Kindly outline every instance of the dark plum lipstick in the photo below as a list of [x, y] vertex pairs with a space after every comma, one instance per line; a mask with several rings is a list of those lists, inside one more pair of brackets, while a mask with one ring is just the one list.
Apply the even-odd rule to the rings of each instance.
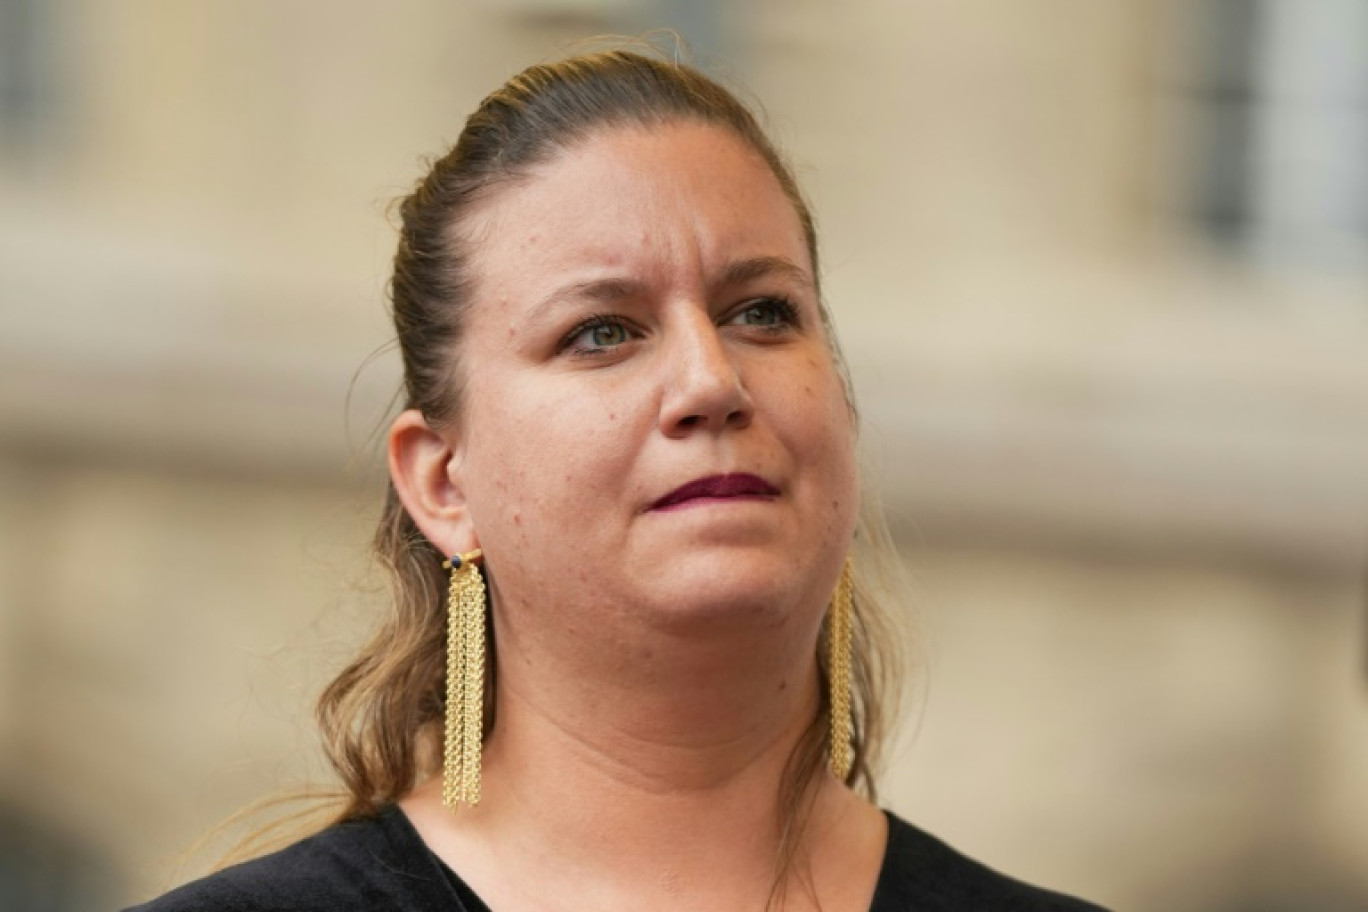
[[687, 505], [698, 500], [718, 500], [732, 498], [755, 498], [776, 496], [781, 492], [773, 485], [758, 476], [750, 474], [728, 474], [704, 477], [690, 482], [672, 491], [651, 505], [651, 510], [663, 510]]

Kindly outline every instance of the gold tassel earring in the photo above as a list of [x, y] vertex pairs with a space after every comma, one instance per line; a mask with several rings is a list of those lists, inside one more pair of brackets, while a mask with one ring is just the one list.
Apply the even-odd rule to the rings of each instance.
[[839, 780], [845, 781], [852, 766], [851, 742], [853, 733], [851, 701], [852, 565], [851, 560], [847, 558], [830, 605], [828, 620], [828, 638], [829, 652], [828, 673], [830, 689], [830, 748], [829, 767]]
[[483, 723], [485, 645], [485, 583], [475, 561], [482, 556], [478, 549], [443, 562], [443, 568], [451, 570], [448, 605], [447, 675], [443, 779], [443, 805], [454, 810], [462, 803], [477, 806], [481, 793], [481, 746]]

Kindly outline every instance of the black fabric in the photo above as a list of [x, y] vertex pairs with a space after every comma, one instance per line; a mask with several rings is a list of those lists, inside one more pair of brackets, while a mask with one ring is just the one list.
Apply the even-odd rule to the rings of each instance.
[[467, 912], [490, 912], [488, 907], [461, 878], [444, 863], [441, 864], [445, 878]]
[[[469, 887], [428, 849], [401, 810], [391, 805], [374, 818], [336, 825], [278, 852], [238, 865], [184, 886], [127, 912], [380, 912], [393, 909], [415, 912], [491, 912]], [[1102, 912], [1098, 906], [1016, 882], [970, 859], [894, 815], [889, 814], [889, 840], [870, 912]]]
[[1100, 907], [1071, 897], [1030, 886], [1001, 874], [961, 854], [943, 842], [886, 811], [889, 821], [888, 843], [870, 912], [1049, 912], [1106, 912]]

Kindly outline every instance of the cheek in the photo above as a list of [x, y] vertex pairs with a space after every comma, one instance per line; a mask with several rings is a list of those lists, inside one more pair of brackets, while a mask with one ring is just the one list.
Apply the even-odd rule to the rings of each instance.
[[785, 391], [795, 396], [797, 401], [792, 404], [792, 411], [802, 419], [803, 433], [811, 438], [813, 445], [825, 451], [844, 454], [847, 461], [852, 460], [855, 438], [855, 422], [845, 387], [830, 360], [820, 355], [811, 355], [804, 362], [804, 375], [785, 384]]
[[829, 360], [814, 356], [808, 363], [810, 371], [804, 382], [793, 386], [796, 401], [793, 413], [799, 418], [796, 432], [800, 439], [795, 443], [801, 455], [806, 454], [817, 471], [813, 478], [819, 489], [817, 493], [830, 513], [832, 526], [838, 535], [853, 529], [858, 506], [858, 490], [855, 421], [844, 386]]
[[537, 413], [527, 413], [505, 400], [501, 405], [484, 411], [483, 419], [471, 427], [466, 474], [467, 493], [476, 522], [486, 525], [497, 523], [518, 526], [526, 513], [544, 512], [547, 507], [546, 500], [558, 487], [552, 476], [560, 469], [548, 454], [565, 451], [563, 441], [559, 440], [554, 426], [542, 421]]
[[544, 549], [546, 541], [558, 542], [554, 547], [572, 550], [598, 528], [594, 523], [581, 521], [609, 503], [618, 503], [628, 474], [625, 463], [632, 449], [618, 432], [626, 426], [625, 418], [594, 395], [568, 395], [557, 385], [529, 384], [510, 381], [483, 407], [472, 408], [466, 481], [472, 516], [482, 540], [497, 548]]

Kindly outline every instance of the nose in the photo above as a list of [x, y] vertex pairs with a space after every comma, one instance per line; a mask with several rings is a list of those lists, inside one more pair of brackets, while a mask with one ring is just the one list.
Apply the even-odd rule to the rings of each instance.
[[702, 430], [717, 432], [727, 428], [736, 429], [747, 427], [752, 419], [753, 405], [733, 353], [729, 351], [717, 327], [705, 313], [701, 313], [675, 329], [671, 343], [665, 347], [660, 421], [662, 430], [667, 436], [680, 437]]

